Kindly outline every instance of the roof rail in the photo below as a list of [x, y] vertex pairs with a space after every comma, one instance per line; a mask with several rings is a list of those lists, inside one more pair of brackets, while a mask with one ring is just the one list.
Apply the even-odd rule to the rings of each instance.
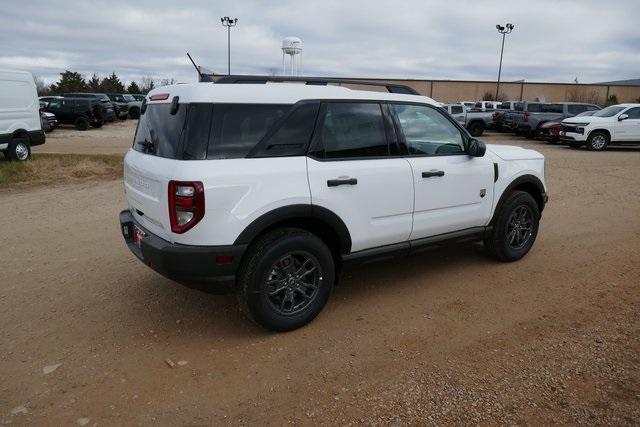
[[382, 87], [386, 88], [389, 93], [420, 95], [416, 90], [406, 85], [392, 84], [380, 82], [374, 82], [340, 78], [306, 77], [272, 76], [246, 75], [225, 75], [221, 76], [209, 75], [204, 75], [200, 81], [212, 81], [218, 84], [264, 84], [268, 82], [303, 82], [307, 85], [320, 85], [325, 86], [331, 83], [349, 84]]

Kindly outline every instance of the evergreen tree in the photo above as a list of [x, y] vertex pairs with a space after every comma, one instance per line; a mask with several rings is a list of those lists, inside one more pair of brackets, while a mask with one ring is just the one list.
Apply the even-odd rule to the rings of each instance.
[[124, 93], [125, 89], [123, 84], [120, 80], [118, 76], [113, 72], [112, 74], [102, 80], [100, 87], [101, 87], [101, 92], [110, 93], [110, 92], [117, 93]]
[[66, 71], [60, 74], [61, 76], [59, 81], [51, 85], [51, 94], [61, 94], [69, 92], [79, 92], [86, 91], [87, 87], [87, 84], [84, 78], [80, 73], [64, 70]]
[[93, 92], [100, 92], [101, 88], [101, 79], [94, 73], [87, 83], [88, 90], [89, 90]]
[[140, 94], [141, 92], [141, 90], [138, 85], [135, 81], [132, 81], [128, 86], [127, 88], [127, 92], [130, 94]]

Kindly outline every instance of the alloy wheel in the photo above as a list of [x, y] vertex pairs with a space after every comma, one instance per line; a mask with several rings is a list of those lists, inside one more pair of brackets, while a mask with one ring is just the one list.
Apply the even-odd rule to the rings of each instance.
[[274, 263], [267, 277], [264, 293], [271, 308], [280, 314], [288, 316], [301, 312], [311, 304], [318, 294], [320, 283], [322, 279], [322, 271], [319, 261], [310, 253], [303, 251], [295, 251], [284, 255]]
[[521, 249], [526, 246], [533, 234], [533, 215], [530, 208], [525, 205], [520, 205], [514, 209], [509, 218], [507, 225], [507, 242], [510, 248], [517, 250]]

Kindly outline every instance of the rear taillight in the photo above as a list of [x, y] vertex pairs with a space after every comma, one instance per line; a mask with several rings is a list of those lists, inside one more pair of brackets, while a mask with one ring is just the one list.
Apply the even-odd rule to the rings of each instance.
[[529, 114], [530, 113], [526, 112], [524, 114], [524, 123], [528, 123], [529, 118]]
[[203, 218], [205, 210], [204, 188], [202, 182], [196, 181], [170, 181], [168, 193], [169, 199], [169, 213], [172, 232], [180, 234], [185, 232], [193, 227]]

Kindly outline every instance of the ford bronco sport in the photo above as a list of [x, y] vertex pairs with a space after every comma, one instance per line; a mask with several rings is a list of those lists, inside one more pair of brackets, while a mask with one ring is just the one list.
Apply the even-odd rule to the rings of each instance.
[[325, 305], [340, 270], [346, 264], [404, 255], [447, 242], [483, 241], [488, 251], [501, 261], [517, 261], [531, 249], [538, 232], [540, 216], [547, 200], [544, 178], [544, 156], [534, 151], [511, 146], [487, 146], [475, 139], [431, 99], [416, 94], [364, 91], [329, 85], [253, 81], [239, 84], [228, 82], [170, 85], [150, 91], [143, 106], [132, 149], [125, 155], [125, 191], [128, 208], [120, 213], [121, 231], [128, 247], [143, 263], [172, 280], [208, 291], [236, 290], [242, 311], [267, 329], [281, 331], [299, 328], [314, 319]]

